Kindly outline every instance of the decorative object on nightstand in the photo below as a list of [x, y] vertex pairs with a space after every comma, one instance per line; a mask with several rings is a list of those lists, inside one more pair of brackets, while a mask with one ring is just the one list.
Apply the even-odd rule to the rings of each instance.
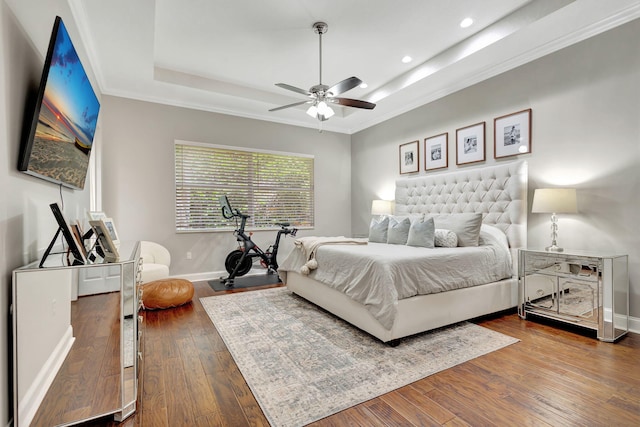
[[569, 188], [544, 188], [544, 189], [535, 189], [531, 213], [551, 213], [551, 236], [552, 240], [551, 245], [545, 248], [547, 251], [556, 252], [562, 252], [563, 248], [557, 246], [556, 238], [558, 233], [557, 216], [558, 213], [577, 213], [577, 205], [576, 190]]
[[392, 215], [392, 201], [386, 200], [373, 200], [372, 202], [371, 215], [377, 215], [381, 217], [387, 215]]

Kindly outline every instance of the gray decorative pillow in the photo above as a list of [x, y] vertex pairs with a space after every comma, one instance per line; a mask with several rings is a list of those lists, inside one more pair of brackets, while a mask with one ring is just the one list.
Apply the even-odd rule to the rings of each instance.
[[444, 214], [433, 216], [436, 229], [445, 229], [453, 231], [457, 236], [458, 242], [458, 246], [478, 246], [480, 230], [482, 223], [482, 213], [457, 213], [453, 214]]
[[380, 219], [373, 218], [370, 224], [369, 238], [369, 242], [382, 243], [387, 243], [387, 239], [389, 218], [385, 217]]
[[407, 243], [407, 240], [411, 223], [410, 218], [398, 219], [391, 217], [388, 224], [388, 230], [387, 243], [392, 244], [399, 244], [403, 245]]
[[408, 235], [407, 244], [409, 246], [415, 246], [433, 248], [434, 246], [434, 223], [433, 218], [428, 218], [423, 221], [414, 221], [411, 225]]
[[435, 229], [434, 238], [434, 243], [436, 247], [443, 247], [452, 248], [458, 246], [458, 240], [457, 236], [453, 231], [444, 229]]

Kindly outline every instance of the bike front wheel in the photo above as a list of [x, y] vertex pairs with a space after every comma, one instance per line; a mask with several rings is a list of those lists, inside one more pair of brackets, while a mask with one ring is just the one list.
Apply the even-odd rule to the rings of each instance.
[[252, 266], [252, 260], [250, 256], [245, 257], [241, 263], [242, 256], [244, 252], [240, 250], [234, 250], [228, 254], [225, 261], [225, 265], [226, 271], [230, 274], [232, 274], [237, 265], [241, 262], [239, 266], [235, 276], [242, 276], [248, 273]]

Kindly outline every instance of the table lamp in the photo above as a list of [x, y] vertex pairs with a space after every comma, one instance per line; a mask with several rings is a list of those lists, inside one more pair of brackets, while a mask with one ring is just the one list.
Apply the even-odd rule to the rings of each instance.
[[392, 201], [384, 200], [373, 200], [372, 202], [371, 215], [380, 215], [378, 216], [391, 215], [392, 213]]
[[577, 213], [577, 205], [576, 190], [568, 188], [548, 188], [544, 189], [536, 189], [534, 194], [531, 213], [551, 213], [551, 235], [552, 241], [550, 246], [545, 248], [546, 251], [562, 252], [563, 248], [558, 247], [556, 241], [558, 232], [557, 213]]

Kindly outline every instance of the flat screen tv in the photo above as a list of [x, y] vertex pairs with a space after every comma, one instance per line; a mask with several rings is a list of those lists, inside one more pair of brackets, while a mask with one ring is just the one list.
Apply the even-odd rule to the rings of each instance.
[[48, 49], [43, 72], [32, 117], [21, 146], [18, 169], [26, 173], [70, 188], [83, 190], [85, 183], [100, 106], [98, 100], [61, 18], [56, 17]]

